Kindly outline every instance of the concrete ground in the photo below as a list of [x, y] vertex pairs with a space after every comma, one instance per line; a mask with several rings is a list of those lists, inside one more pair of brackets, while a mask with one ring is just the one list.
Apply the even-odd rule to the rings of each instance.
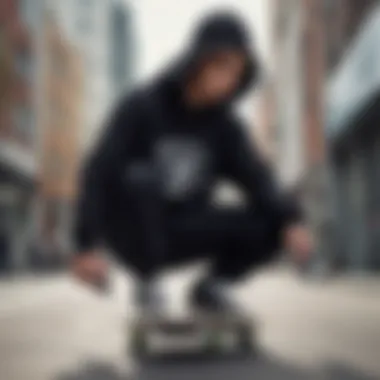
[[[251, 379], [332, 379], [355, 380], [380, 379], [380, 279], [371, 280], [355, 279], [336, 279], [322, 283], [304, 282], [286, 270], [272, 269], [261, 273], [236, 290], [238, 298], [256, 317], [260, 325], [259, 337], [260, 349], [258, 357], [253, 360], [228, 360], [219, 362], [193, 361], [151, 363], [140, 367], [132, 361], [125, 349], [125, 342], [129, 333], [126, 321], [133, 316], [134, 310], [130, 303], [131, 279], [115, 275], [114, 293], [106, 297], [99, 296], [71, 281], [65, 276], [58, 277], [0, 281], [0, 380], [129, 380], [234, 379], [238, 380]], [[183, 310], [182, 297], [199, 271], [199, 267], [169, 275], [163, 282], [173, 301], [173, 310]]]

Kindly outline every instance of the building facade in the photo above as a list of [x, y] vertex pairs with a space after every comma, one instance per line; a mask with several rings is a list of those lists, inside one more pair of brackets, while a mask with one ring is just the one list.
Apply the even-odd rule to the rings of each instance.
[[[131, 52], [133, 43], [132, 32], [132, 14], [122, 1], [84, 0], [33, 0], [33, 4], [40, 2], [40, 18], [36, 32], [37, 70], [36, 96], [38, 107], [38, 132], [36, 162], [37, 183], [33, 204], [33, 237], [31, 259], [36, 268], [60, 267], [70, 249], [69, 238], [76, 194], [77, 175], [85, 153], [92, 145], [102, 125], [107, 112], [116, 99], [129, 85], [132, 78], [133, 61]], [[30, 0], [24, 0], [24, 4], [32, 4]]]
[[[365, 83], [376, 84], [376, 59], [375, 55], [376, 27], [380, 22], [374, 16], [378, 2], [371, 0], [360, 1], [348, 0], [325, 1], [313, 0], [276, 0], [272, 13], [272, 31], [274, 70], [273, 82], [274, 96], [267, 102], [262, 112], [269, 114], [264, 128], [272, 131], [266, 135], [275, 141], [272, 145], [275, 151], [272, 156], [280, 176], [287, 187], [296, 189], [305, 205], [317, 239], [317, 262], [325, 267], [340, 266], [350, 268], [373, 267], [377, 259], [373, 257], [378, 245], [379, 211], [378, 204], [378, 176], [376, 163], [379, 148], [374, 137], [368, 137], [372, 147], [360, 142], [367, 136], [358, 125], [375, 125], [375, 114], [369, 112], [367, 107], [375, 102], [373, 97], [369, 104], [365, 102]], [[359, 136], [342, 132], [349, 130], [348, 124], [360, 131]], [[376, 88], [371, 88], [372, 94], [376, 92]]]
[[44, 264], [49, 263], [53, 264], [64, 259], [70, 248], [68, 244], [69, 240], [68, 234], [75, 197], [80, 154], [80, 137], [83, 126], [83, 94], [84, 93], [82, 59], [77, 49], [68, 43], [51, 14], [47, 12], [46, 19], [43, 54], [44, 80], [44, 101], [42, 130], [41, 151], [38, 167], [38, 192], [37, 201], [39, 205], [38, 214], [38, 227], [39, 254]]
[[299, 1], [287, 0], [285, 2], [277, 1], [274, 11], [273, 50], [273, 58], [276, 63], [274, 67], [274, 78], [273, 95], [276, 109], [274, 122], [276, 146], [276, 166], [278, 170], [279, 177], [286, 187], [291, 188], [297, 185], [303, 173], [305, 160], [303, 143], [304, 133], [302, 116], [304, 93], [302, 73], [302, 53], [303, 49], [302, 40], [302, 9], [299, 5]]
[[256, 114], [255, 122], [253, 130], [257, 144], [261, 151], [261, 153], [270, 165], [276, 163], [276, 157], [275, 120], [276, 116], [273, 111], [275, 102], [274, 97], [274, 85], [273, 80], [267, 81], [260, 91], [257, 98], [255, 106]]
[[124, 90], [128, 89], [133, 78], [133, 56], [135, 52], [133, 47], [134, 33], [132, 8], [127, 6], [126, 2], [118, 0], [68, 0], [62, 1], [46, 0], [49, 8], [54, 12], [56, 19], [64, 34], [70, 43], [78, 48], [83, 56], [83, 61], [85, 76], [84, 126], [81, 138], [82, 148], [84, 152], [92, 145], [104, 123], [105, 119], [117, 96]]
[[1, 91], [0, 100], [0, 271], [7, 271], [24, 266], [27, 252], [27, 245], [29, 230], [33, 222], [30, 218], [37, 171], [36, 152], [36, 110], [34, 102], [35, 60], [31, 30], [23, 8], [23, 2], [12, 0], [3, 0], [0, 5], [0, 87]]
[[282, 184], [287, 190], [296, 194], [305, 207], [310, 224], [313, 228], [317, 244], [316, 262], [321, 265], [325, 265], [326, 257], [331, 255], [332, 247], [332, 216], [329, 211], [328, 184], [326, 165], [326, 154], [324, 142], [323, 103], [324, 55], [323, 44], [323, 16], [321, 2], [312, 0], [273, 0], [271, 27], [273, 71], [269, 92], [272, 96], [264, 95], [267, 99], [264, 111], [268, 115], [266, 126], [268, 139], [272, 139], [272, 160]]
[[[379, 115], [380, 85], [380, 56], [377, 48], [380, 35], [380, 4], [372, 0], [358, 2], [346, 0], [329, 6], [327, 10], [330, 17], [326, 19], [326, 26], [332, 38], [326, 41], [328, 56], [327, 64], [328, 78], [326, 92], [326, 132], [331, 154], [331, 162], [335, 178], [335, 194], [338, 224], [339, 259], [343, 267], [366, 272], [380, 269], [380, 153]], [[335, 17], [339, 22], [332, 22]]]
[[110, 64], [110, 75], [111, 85], [110, 83], [113, 98], [117, 99], [121, 95], [130, 88], [134, 81], [134, 77], [136, 54], [137, 52], [135, 43], [134, 20], [134, 15], [132, 10], [130, 7], [126, 7], [125, 3], [114, 1], [110, 11], [110, 44], [109, 48]]

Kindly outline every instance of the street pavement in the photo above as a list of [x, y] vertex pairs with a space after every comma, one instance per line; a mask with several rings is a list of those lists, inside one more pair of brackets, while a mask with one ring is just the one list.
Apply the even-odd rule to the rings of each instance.
[[[135, 364], [125, 348], [129, 333], [128, 323], [135, 311], [130, 301], [133, 280], [127, 275], [115, 274], [112, 293], [103, 297], [70, 280], [67, 276], [5, 280], [0, 280], [0, 380], [154, 380], [209, 379], [271, 379], [275, 380], [316, 379], [370, 380], [380, 378], [380, 279], [342, 278], [333, 279], [322, 282], [302, 280], [286, 269], [271, 268], [260, 273], [236, 289], [236, 297], [257, 319], [259, 327], [259, 352], [257, 357], [252, 359], [236, 359], [208, 362], [199, 358], [175, 361], [164, 361], [141, 365]], [[163, 279], [161, 286], [167, 289], [174, 313], [184, 309], [184, 295], [203, 268], [195, 267], [183, 271], [170, 274]]]

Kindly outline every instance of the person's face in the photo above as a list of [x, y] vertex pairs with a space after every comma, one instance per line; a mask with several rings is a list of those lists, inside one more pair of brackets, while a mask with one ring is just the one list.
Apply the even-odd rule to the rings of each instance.
[[244, 73], [246, 62], [246, 58], [244, 54], [238, 51], [231, 50], [218, 53], [204, 59], [200, 66], [195, 79], [195, 82], [201, 95], [203, 101], [208, 104], [214, 104], [223, 101], [236, 91], [241, 82], [242, 77]]

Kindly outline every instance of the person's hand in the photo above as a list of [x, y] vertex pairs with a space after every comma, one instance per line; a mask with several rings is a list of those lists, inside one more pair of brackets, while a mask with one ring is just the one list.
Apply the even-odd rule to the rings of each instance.
[[301, 224], [293, 224], [286, 228], [283, 235], [284, 247], [289, 252], [291, 256], [297, 263], [302, 264], [307, 262], [310, 258], [313, 252], [314, 248], [314, 244], [311, 232], [307, 227]]
[[72, 263], [71, 269], [73, 274], [75, 278], [87, 284], [95, 287], [100, 288], [104, 287], [107, 281], [108, 277], [108, 266], [106, 260], [100, 256], [98, 252], [94, 251], [89, 251], [87, 252], [82, 252], [78, 254], [73, 258]]

